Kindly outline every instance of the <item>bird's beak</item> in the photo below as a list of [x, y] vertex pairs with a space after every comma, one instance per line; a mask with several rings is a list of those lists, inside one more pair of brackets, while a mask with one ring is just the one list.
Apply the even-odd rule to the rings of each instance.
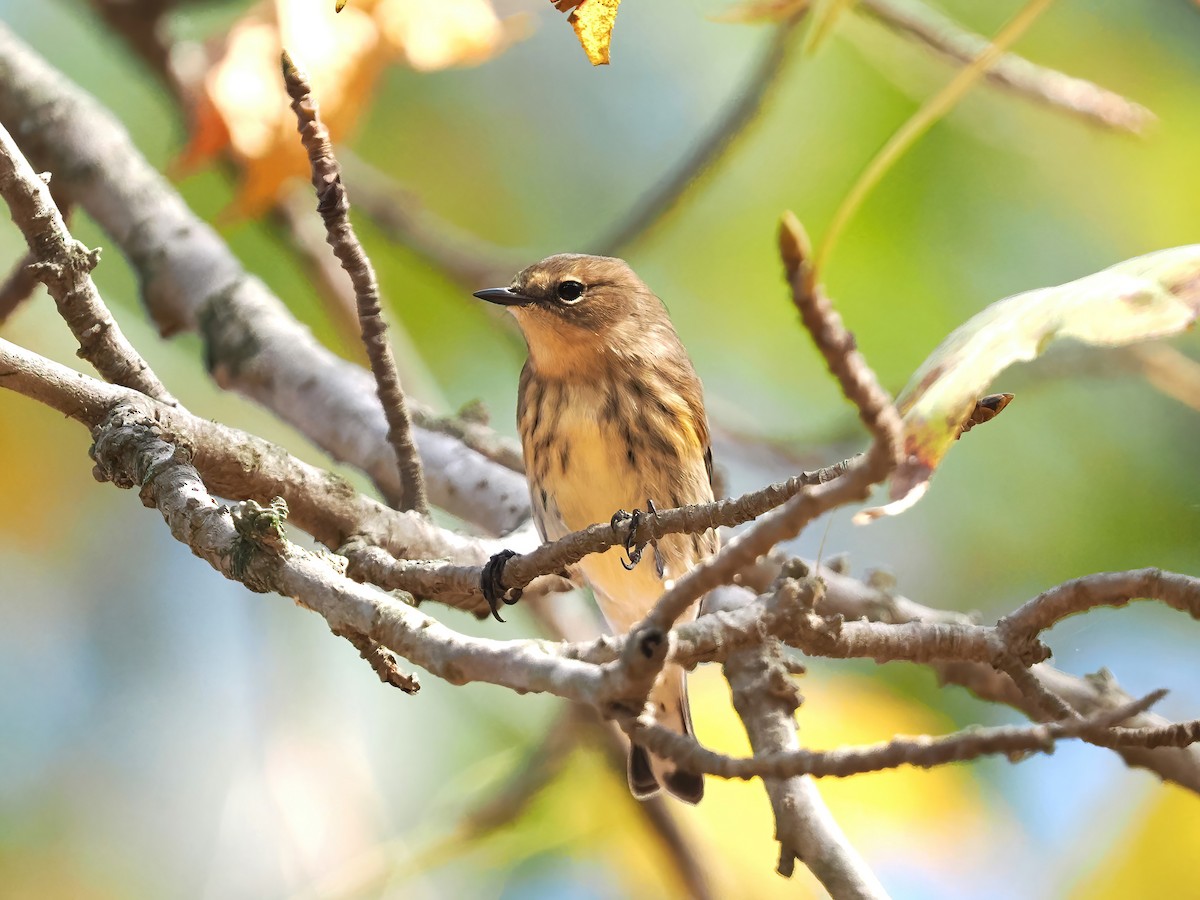
[[534, 302], [533, 298], [524, 295], [509, 288], [490, 288], [474, 292], [473, 296], [486, 301], [507, 306], [523, 306]]

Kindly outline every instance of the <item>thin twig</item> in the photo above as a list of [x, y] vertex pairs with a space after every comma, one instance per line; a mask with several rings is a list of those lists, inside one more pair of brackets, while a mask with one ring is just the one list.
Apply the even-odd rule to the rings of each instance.
[[[1091, 123], [1138, 134], [1156, 119], [1154, 114], [1140, 105], [1095, 83], [1038, 65], [1015, 54], [1005, 52], [994, 61], [984, 76], [987, 81], [1035, 101], [1077, 116]], [[860, 0], [857, 7], [894, 31], [912, 39], [951, 60], [966, 64], [979, 56], [989, 45], [989, 39], [965, 29], [940, 11], [912, 0]]]
[[999, 654], [994, 664], [998, 671], [1002, 671], [1012, 679], [1014, 685], [1028, 700], [1030, 704], [1039, 714], [1034, 717], [1043, 720], [1067, 720], [1080, 718], [1080, 714], [1059, 696], [1051, 691], [1040, 681], [1029, 667], [1009, 652]]
[[1098, 573], [1071, 580], [1053, 588], [1028, 601], [1015, 611], [1001, 619], [997, 626], [1014, 648], [1019, 648], [1064, 618], [1102, 606], [1120, 607], [1136, 599], [1157, 600], [1176, 610], [1200, 620], [1200, 579], [1154, 568], [1120, 572]]
[[1200, 720], [1191, 720], [1157, 727], [1131, 728], [1115, 728], [1104, 734], [1095, 737], [1092, 742], [1102, 746], [1117, 747], [1136, 747], [1148, 749], [1165, 748], [1181, 748], [1200, 742]]
[[[175, 190], [143, 157], [122, 125], [106, 110], [0, 24], [0, 122], [21, 134], [23, 150], [35, 166], [53, 171], [64, 196], [90, 214], [121, 250], [137, 274], [143, 303], [162, 334], [194, 331], [201, 339], [205, 364], [216, 382], [267, 407], [329, 454], [365, 471], [383, 494], [399, 490], [396, 460], [386, 438], [387, 426], [370, 373], [324, 349], [262, 281], [249, 275], [219, 235], [190, 211]], [[531, 516], [525, 478], [478, 455], [450, 436], [418, 429], [415, 437], [424, 461], [430, 501], [488, 534], [503, 534], [521, 527]]]
[[[1153, 113], [1133, 101], [1092, 82], [1034, 63], [1014, 53], [1004, 53], [995, 60], [983, 77], [993, 85], [1028, 99], [1079, 117], [1090, 124], [1137, 133], [1156, 121]], [[968, 64], [990, 44], [987, 38], [969, 31], [939, 11], [915, 0], [858, 0], [854, 11], [871, 17], [903, 37], [910, 39], [955, 63]], [[788, 16], [802, 15], [812, 6], [812, 0], [763, 0], [739, 8], [726, 18], [735, 21], [750, 22], [767, 20], [778, 21]]]
[[[508, 559], [501, 574], [504, 590], [523, 590], [543, 576], [565, 571], [587, 556], [631, 543], [641, 545], [674, 533], [700, 533], [711, 528], [736, 526], [753, 520], [793, 498], [808, 486], [827, 484], [848, 471], [851, 461], [845, 461], [736, 497], [709, 503], [657, 511], [655, 516], [641, 518], [632, 532], [630, 520], [597, 524]], [[376, 549], [359, 545], [346, 550], [351, 559], [351, 577], [392, 589], [406, 590], [420, 598], [429, 598], [463, 608], [483, 617], [490, 611], [479, 586], [483, 568], [424, 560], [397, 560]]]
[[319, 212], [325, 225], [328, 242], [353, 283], [362, 338], [376, 383], [378, 396], [388, 423], [387, 439], [395, 454], [400, 473], [399, 490], [387, 499], [400, 510], [413, 510], [424, 515], [429, 513], [421, 461], [412, 437], [412, 426], [387, 334], [387, 325], [383, 317], [377, 280], [373, 269], [349, 221], [349, 203], [327, 130], [320, 119], [316, 101], [312, 94], [307, 75], [294, 64], [285, 50], [282, 56], [282, 72], [303, 144], [310, 160], [313, 184], [317, 194]]
[[326, 240], [327, 232], [312, 216], [310, 203], [296, 192], [277, 201], [273, 211], [288, 240], [306, 268], [330, 319], [346, 350], [356, 355], [361, 361], [366, 361], [353, 286], [347, 283], [344, 273], [336, 258], [330, 256]]
[[416, 404], [410, 404], [413, 420], [423, 428], [452, 436], [477, 453], [515, 472], [525, 474], [522, 450], [518, 441], [499, 434], [480, 419], [480, 414], [469, 407], [452, 416], [441, 416]]
[[45, 182], [34, 171], [4, 127], [0, 124], [0, 194], [8, 205], [12, 218], [24, 235], [33, 259], [29, 266], [35, 276], [46, 285], [61, 314], [80, 344], [79, 355], [90, 362], [105, 379], [117, 385], [125, 386], [172, 406], [178, 405], [147, 363], [127, 340], [102, 300], [90, 276], [99, 259], [99, 252], [90, 250], [72, 238]]
[[414, 674], [406, 673], [399, 668], [394, 657], [377, 643], [357, 632], [344, 630], [332, 632], [345, 639], [358, 650], [361, 658], [369, 664], [382, 683], [395, 687], [407, 694], [413, 695], [419, 692], [420, 688], [419, 678]]
[[898, 738], [879, 744], [826, 751], [791, 750], [764, 755], [735, 758], [704, 748], [693, 740], [647, 720], [632, 721], [628, 727], [633, 737], [655, 755], [672, 760], [687, 770], [729, 779], [788, 778], [804, 775], [815, 777], [841, 777], [896, 768], [907, 765], [925, 768], [978, 758], [983, 755], [1051, 752], [1058, 739], [1103, 735], [1106, 730], [1144, 711], [1159, 701], [1168, 692], [1160, 689], [1136, 701], [1082, 719], [1027, 726], [1004, 726], [971, 728], [943, 737]]

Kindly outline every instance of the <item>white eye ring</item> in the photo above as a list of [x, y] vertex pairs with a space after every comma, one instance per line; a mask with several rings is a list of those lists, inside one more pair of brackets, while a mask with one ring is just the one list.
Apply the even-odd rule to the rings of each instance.
[[572, 279], [568, 279], [559, 283], [556, 289], [556, 296], [563, 304], [574, 304], [579, 302], [582, 298], [585, 292], [585, 286], [579, 281]]

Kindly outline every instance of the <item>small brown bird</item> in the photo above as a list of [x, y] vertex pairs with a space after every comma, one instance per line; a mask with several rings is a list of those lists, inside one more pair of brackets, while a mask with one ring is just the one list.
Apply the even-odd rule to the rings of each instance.
[[[535, 521], [543, 540], [554, 540], [596, 523], [609, 522], [618, 511], [709, 502], [713, 499], [709, 435], [700, 382], [661, 302], [622, 259], [559, 253], [520, 271], [510, 287], [479, 291], [474, 296], [507, 306], [517, 319], [530, 351], [519, 386], [518, 418]], [[699, 535], [675, 534], [661, 538], [649, 554], [631, 553], [627, 562], [620, 547], [586, 557], [580, 566], [611, 629], [621, 634], [642, 619], [670, 583], [717, 550], [717, 536], [711, 531]], [[697, 803], [703, 795], [703, 779], [633, 745], [628, 770], [630, 790], [638, 799], [652, 796], [661, 786], [685, 801]], [[657, 722], [686, 735], [692, 732], [684, 669], [667, 665], [648, 697]]]

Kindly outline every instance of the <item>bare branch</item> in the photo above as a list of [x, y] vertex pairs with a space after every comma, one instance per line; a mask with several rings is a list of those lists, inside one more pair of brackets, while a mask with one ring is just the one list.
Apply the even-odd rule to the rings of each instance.
[[[785, 779], [763, 779], [776, 819], [776, 837], [781, 847], [778, 873], [791, 877], [796, 859], [804, 863], [834, 898], [886, 898], [885, 890], [836, 824], [810, 778], [799, 776]], [[755, 755], [799, 750], [799, 743], [794, 715], [801, 699], [783, 662], [778, 641], [769, 638], [758, 646], [732, 652], [724, 664], [724, 673], [730, 685], [735, 709], [744, 724]], [[745, 606], [753, 597], [743, 590], [729, 587], [720, 598], [717, 591], [707, 599], [711, 609], [729, 610]]]
[[505, 437], [486, 425], [486, 415], [479, 412], [479, 405], [465, 407], [455, 416], [439, 416], [417, 404], [410, 404], [413, 420], [423, 428], [452, 436], [477, 453], [515, 472], [524, 474], [524, 461], [520, 445], [516, 440]]
[[[90, 427], [96, 427], [118, 403], [135, 408], [156, 420], [164, 436], [188, 451], [209, 488], [223, 497], [236, 500], [253, 499], [264, 502], [277, 495], [286, 499], [292, 521], [330, 549], [336, 549], [354, 537], [415, 557], [450, 558], [461, 564], [481, 564], [502, 547], [500, 543], [469, 537], [438, 527], [415, 513], [395, 510], [355, 491], [344, 479], [297, 459], [278, 446], [243, 432], [161, 404], [132, 391], [95, 380], [0, 339], [0, 386], [37, 400]], [[534, 535], [510, 535], [504, 545], [534, 544]]]
[[[337, 459], [347, 461], [365, 471], [385, 494], [399, 489], [394, 456], [386, 440], [387, 426], [368, 373], [323, 348], [259, 280], [248, 275], [214, 230], [191, 214], [174, 190], [134, 147], [126, 130], [107, 112], [0, 25], [0, 122], [22, 137], [22, 148], [35, 165], [55, 171], [64, 195], [84, 208], [115, 241], [139, 275], [143, 300], [164, 335], [192, 329], [203, 338], [207, 368], [222, 387], [236, 390], [266, 405]], [[524, 478], [464, 447], [460, 440], [418, 428], [415, 437], [425, 465], [431, 502], [495, 535], [512, 531], [529, 518], [528, 492]]]
[[294, 192], [278, 200], [273, 209], [273, 215], [308, 273], [309, 279], [322, 300], [329, 319], [342, 340], [343, 350], [366, 361], [365, 350], [362, 344], [353, 286], [347, 280], [338, 260], [329, 253], [324, 226], [312, 215], [308, 195]]
[[420, 689], [420, 683], [417, 676], [403, 672], [398, 666], [394, 657], [377, 643], [358, 633], [351, 631], [333, 631], [336, 635], [349, 641], [359, 652], [361, 658], [369, 664], [382, 683], [393, 686], [410, 695], [418, 693]]
[[[894, 622], [929, 621], [971, 623], [971, 619], [963, 614], [924, 606], [900, 595], [873, 588], [859, 580], [822, 569], [820, 575], [827, 588], [819, 608], [826, 613], [839, 612], [850, 618], [866, 617]], [[1040, 705], [1031, 699], [1029, 692], [1019, 690], [1008, 675], [987, 664], [954, 661], [931, 663], [941, 682], [962, 686], [984, 700], [1013, 706], [1036, 720], [1044, 715]], [[1060, 698], [1081, 714], [1089, 715], [1129, 700], [1129, 696], [1111, 678], [1079, 677], [1059, 671], [1047, 663], [1039, 663], [1029, 670], [1046, 691]], [[1112, 747], [1129, 765], [1140, 767], [1200, 794], [1200, 746], [1177, 748], [1166, 746], [1151, 750], [1133, 745]], [[1144, 712], [1129, 724], [1139, 728], [1162, 729], [1173, 724], [1161, 716]], [[774, 566], [760, 566], [756, 578], [773, 578], [771, 571], [778, 571], [778, 560]]]
[[[1099, 85], [1034, 63], [1016, 54], [1004, 52], [993, 62], [985, 75], [986, 80], [995, 86], [1012, 92], [1024, 98], [1080, 118], [1091, 124], [1139, 134], [1156, 120], [1153, 113], [1136, 103]], [[855, 10], [876, 20], [898, 34], [914, 41], [955, 63], [969, 64], [989, 47], [989, 39], [965, 29], [953, 19], [917, 0], [860, 0], [855, 6]], [[812, 0], [762, 0], [744, 5], [727, 18], [736, 21], [781, 20], [789, 16], [803, 16], [812, 5]]]
[[1051, 752], [1057, 740], [1103, 734], [1106, 730], [1146, 710], [1165, 695], [1166, 691], [1160, 690], [1110, 711], [1075, 720], [1028, 726], [1005, 726], [972, 728], [940, 738], [898, 738], [881, 744], [824, 751], [792, 750], [737, 759], [703, 748], [693, 740], [649, 721], [630, 722], [629, 730], [638, 742], [655, 754], [674, 761], [687, 770], [727, 778], [789, 778], [804, 775], [816, 777], [843, 777], [911, 765], [925, 768], [977, 758], [985, 755]]
[[353, 284], [362, 338], [376, 383], [376, 390], [388, 424], [387, 439], [395, 454], [399, 469], [399, 489], [388, 498], [395, 507], [428, 515], [428, 508], [421, 462], [412, 438], [412, 427], [391, 347], [387, 339], [377, 280], [374, 271], [349, 220], [349, 203], [327, 130], [320, 119], [316, 100], [312, 95], [307, 75], [296, 66], [285, 50], [282, 57], [282, 72], [303, 144], [310, 160], [313, 184], [318, 197], [318, 209], [326, 229], [327, 240]]
[[[209, 494], [185, 451], [162, 439], [154, 421], [135, 408], [118, 404], [93, 433], [94, 475], [124, 488], [139, 487], [143, 504], [158, 509], [174, 536], [219, 572], [257, 592], [274, 592], [292, 599], [323, 616], [336, 633], [350, 632], [365, 636], [454, 685], [483, 680], [521, 692], [547, 692], [606, 710], [627, 693], [627, 680], [641, 676], [644, 664], [625, 658], [618, 663], [600, 667], [556, 655], [546, 642], [527, 640], [500, 641], [466, 636], [445, 626], [394, 597], [346, 579], [323, 558], [284, 540], [276, 513], [269, 513], [266, 528], [244, 504], [231, 510], [220, 506]], [[631, 646], [629, 657], [644, 648]]]
[[1167, 747], [1174, 748], [1182, 748], [1200, 742], [1200, 720], [1193, 720], [1157, 727], [1129, 728], [1114, 728], [1107, 734], [1098, 736], [1091, 741], [1101, 746], [1124, 747], [1136, 747], [1151, 749]]
[[127, 340], [102, 300], [90, 276], [99, 258], [99, 252], [90, 250], [71, 237], [46, 184], [33, 170], [4, 127], [0, 124], [0, 194], [8, 205], [13, 219], [25, 236], [31, 259], [28, 269], [46, 285], [60, 312], [80, 344], [79, 355], [90, 362], [102, 376], [112, 383], [128, 387], [173, 406], [178, 404], [140, 355]]
[[430, 511], [425, 495], [425, 478], [413, 439], [413, 427], [388, 339], [388, 328], [379, 299], [379, 282], [350, 221], [350, 204], [329, 136], [329, 130], [322, 123], [308, 77], [283, 50], [283, 82], [287, 87], [303, 144], [312, 167], [312, 186], [317, 190], [317, 210], [325, 224], [325, 237], [352, 283], [362, 331], [362, 339], [376, 384], [376, 393], [388, 424], [388, 441], [400, 467], [400, 489], [387, 499], [398, 509], [415, 511], [427, 516]]
[[[993, 63], [984, 76], [992, 84], [1096, 124], [1137, 134], [1155, 121], [1155, 115], [1140, 105], [1118, 94], [1091, 82], [1040, 66], [1013, 53], [1004, 53]], [[969, 63], [987, 48], [990, 39], [966, 30], [952, 19], [927, 5], [909, 0], [861, 0], [857, 7], [898, 33], [911, 38], [955, 63]]]
[[1200, 579], [1154, 568], [1119, 572], [1093, 574], [1066, 582], [1043, 593], [1022, 605], [1019, 609], [1000, 620], [997, 627], [1005, 636], [1011, 646], [1018, 647], [1066, 617], [1102, 606], [1119, 607], [1140, 598], [1156, 600], [1200, 620]]
[[[748, 493], [740, 497], [655, 512], [635, 523], [630, 520], [597, 524], [508, 559], [501, 574], [504, 590], [525, 590], [536, 580], [568, 569], [588, 555], [631, 543], [641, 545], [673, 533], [699, 533], [711, 528], [736, 526], [752, 520], [791, 499], [807, 486], [825, 484], [847, 472], [852, 461], [845, 461]], [[479, 588], [483, 567], [425, 561], [395, 560], [375, 550], [358, 546], [352, 548], [352, 574], [389, 589], [398, 589], [466, 609], [482, 617], [490, 610]]]

